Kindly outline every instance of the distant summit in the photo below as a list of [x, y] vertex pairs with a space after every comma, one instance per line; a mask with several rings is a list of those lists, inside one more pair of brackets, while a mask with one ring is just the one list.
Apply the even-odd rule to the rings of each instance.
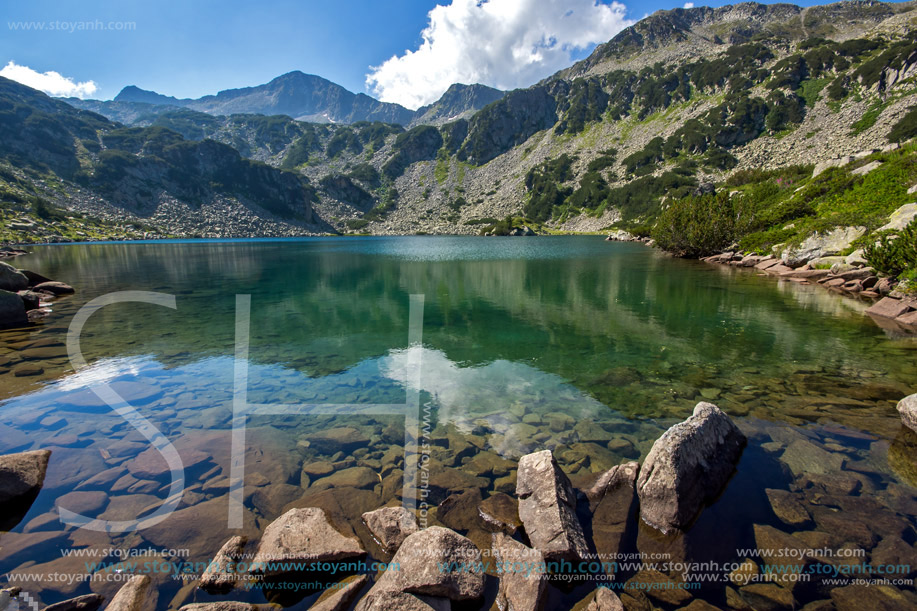
[[506, 92], [480, 84], [467, 85], [463, 84], [452, 84], [437, 102], [418, 109], [412, 122], [414, 124], [426, 124], [439, 125], [461, 118], [466, 118], [483, 107], [502, 98]]
[[151, 91], [145, 90], [132, 85], [123, 88], [119, 94], [114, 99], [115, 102], [130, 102], [157, 105], [185, 106], [192, 101], [187, 99], [181, 100], [174, 97], [164, 95]]
[[398, 104], [382, 102], [362, 93], [356, 94], [324, 78], [299, 71], [293, 71], [282, 75], [263, 85], [226, 90], [196, 99], [180, 99], [140, 88], [133, 85], [125, 87], [111, 102], [103, 101], [67, 99], [70, 104], [100, 113], [114, 120], [130, 122], [141, 116], [165, 112], [170, 107], [179, 107], [215, 115], [250, 114], [275, 115], [287, 115], [297, 120], [321, 123], [343, 123], [350, 124], [362, 121], [376, 121], [403, 125], [416, 124], [442, 124], [459, 117], [466, 117], [503, 96], [503, 92], [483, 85], [454, 85], [435, 103], [413, 111]]

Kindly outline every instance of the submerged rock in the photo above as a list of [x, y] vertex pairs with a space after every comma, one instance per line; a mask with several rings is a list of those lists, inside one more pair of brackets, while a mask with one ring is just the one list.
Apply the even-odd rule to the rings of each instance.
[[769, 501], [772, 510], [780, 521], [789, 526], [796, 528], [800, 528], [808, 526], [812, 524], [812, 519], [805, 507], [796, 495], [790, 491], [774, 489], [766, 489], [765, 492]]
[[267, 574], [276, 574], [283, 571], [274, 570], [274, 563], [294, 562], [298, 561], [333, 562], [361, 556], [366, 553], [358, 539], [345, 536], [333, 528], [323, 510], [318, 508], [310, 507], [299, 509], [291, 509], [271, 523], [264, 531], [252, 564], [252, 571]]
[[746, 438], [727, 415], [713, 404], [702, 402], [697, 404], [691, 417], [669, 429], [653, 445], [639, 473], [637, 484], [642, 520], [664, 533], [687, 526], [696, 516], [704, 504], [717, 497], [730, 478], [746, 443]]
[[362, 520], [384, 550], [391, 553], [397, 550], [406, 538], [420, 529], [415, 515], [403, 507], [387, 507], [362, 514]]
[[72, 287], [62, 282], [52, 281], [40, 283], [31, 288], [36, 291], [41, 291], [50, 293], [54, 295], [61, 295], [72, 294], [76, 291]]
[[479, 503], [478, 513], [486, 528], [495, 532], [503, 532], [510, 535], [514, 534], [522, 524], [518, 514], [518, 502], [508, 495], [501, 492], [496, 492]]
[[834, 589], [830, 593], [834, 608], [838, 611], [859, 611], [865, 608], [875, 611], [902, 611], [914, 609], [917, 605], [917, 596], [913, 592], [901, 590], [891, 585], [864, 585], [856, 584]]
[[571, 482], [558, 465], [549, 449], [523, 456], [519, 463], [516, 492], [519, 502], [519, 515], [532, 545], [550, 561], [564, 560], [575, 561], [586, 558], [589, 553], [581, 525], [576, 517], [576, 498]]
[[844, 455], [824, 450], [813, 443], [802, 438], [791, 443], [779, 458], [797, 478], [807, 474], [825, 474], [840, 471], [843, 466], [845, 459]]
[[[595, 483], [586, 493], [593, 511], [592, 526], [594, 544], [600, 557], [612, 557], [626, 546], [627, 542], [635, 539], [637, 505], [636, 484], [639, 468], [638, 463], [632, 462], [617, 466], [602, 474]], [[615, 563], [608, 563], [602, 567], [608, 574]]]

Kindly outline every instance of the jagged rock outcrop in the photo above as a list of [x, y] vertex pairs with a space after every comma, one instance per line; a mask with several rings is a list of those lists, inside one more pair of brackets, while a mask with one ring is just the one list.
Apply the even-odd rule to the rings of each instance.
[[233, 536], [219, 550], [200, 578], [199, 587], [204, 590], [211, 593], [222, 593], [227, 592], [233, 588], [239, 576], [234, 565], [241, 560], [243, 551], [247, 541], [245, 536]]
[[706, 502], [717, 497], [730, 478], [746, 443], [746, 438], [727, 415], [713, 404], [702, 402], [697, 404], [691, 417], [667, 430], [653, 445], [640, 470], [637, 482], [637, 490], [640, 502], [640, 514], [643, 521], [665, 533], [688, 526]]
[[532, 546], [550, 561], [567, 560], [572, 562], [587, 557], [588, 549], [581, 525], [576, 515], [576, 497], [570, 480], [560, 468], [550, 449], [522, 456], [518, 465], [516, 494], [519, 501], [519, 515]]
[[541, 553], [525, 546], [502, 533], [495, 533], [493, 537], [492, 547], [497, 563], [497, 573], [500, 580], [496, 603], [499, 609], [518, 611], [537, 611], [542, 608], [547, 576], [544, 571], [545, 561]]
[[152, 601], [150, 596], [151, 580], [149, 576], [145, 575], [135, 575], [129, 579], [125, 585], [121, 587], [106, 608], [106, 611], [149, 611]]

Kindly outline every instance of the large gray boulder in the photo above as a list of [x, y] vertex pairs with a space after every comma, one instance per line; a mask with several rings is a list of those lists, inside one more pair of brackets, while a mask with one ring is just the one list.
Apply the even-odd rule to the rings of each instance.
[[366, 553], [358, 539], [345, 536], [332, 527], [323, 509], [310, 507], [291, 509], [271, 523], [265, 530], [259, 543], [251, 568], [252, 572], [270, 575], [280, 574], [291, 571], [281, 565], [292, 562], [334, 562], [362, 556]]
[[13, 292], [29, 288], [29, 282], [27, 277], [17, 269], [7, 263], [0, 261], [0, 289]]
[[440, 597], [419, 596], [390, 589], [381, 589], [375, 586], [363, 597], [355, 608], [355, 611], [451, 611], [451, 603], [448, 598]]
[[[179, 611], [256, 611], [259, 607], [250, 603], [234, 601], [219, 601], [208, 603], [193, 603], [185, 605], [179, 608]], [[261, 608], [270, 609], [274, 608], [266, 605]]]
[[93, 593], [80, 596], [52, 604], [44, 608], [43, 611], [97, 611], [104, 601], [104, 597], [97, 593]]
[[492, 546], [497, 563], [497, 572], [499, 576], [499, 587], [496, 603], [499, 609], [518, 611], [538, 611], [542, 607], [546, 583], [545, 564], [543, 555], [502, 533], [495, 533]]
[[902, 230], [910, 224], [917, 216], [917, 203], [910, 203], [900, 207], [891, 214], [889, 218], [889, 222], [880, 228], [876, 231], [893, 230]]
[[369, 580], [368, 576], [364, 574], [362, 575], [354, 575], [347, 578], [325, 591], [313, 605], [309, 607], [309, 611], [344, 611], [351, 608], [352, 603]]
[[913, 394], [906, 397], [897, 403], [897, 409], [900, 415], [903, 424], [917, 433], [917, 394]]
[[745, 437], [728, 416], [713, 404], [702, 402], [697, 404], [691, 417], [673, 426], [655, 442], [639, 472], [637, 483], [641, 517], [648, 524], [665, 533], [686, 527], [696, 516], [704, 504], [716, 498], [730, 478], [747, 441]]
[[28, 323], [28, 319], [25, 302], [21, 296], [15, 293], [4, 290], [0, 290], [0, 328], [6, 328], [20, 326]]
[[519, 515], [532, 546], [543, 554], [547, 561], [567, 560], [572, 562], [586, 558], [589, 552], [581, 526], [576, 515], [576, 497], [570, 480], [558, 465], [550, 449], [523, 456], [519, 461], [516, 492], [519, 502]]
[[126, 584], [120, 588], [107, 607], [105, 611], [143, 611], [148, 609], [151, 605], [151, 600], [149, 593], [151, 582], [150, 577], [146, 575], [135, 575], [128, 580]]
[[829, 255], [836, 255], [850, 247], [852, 243], [866, 233], [866, 227], [839, 227], [824, 233], [816, 233], [808, 237], [798, 246], [786, 248], [781, 254], [781, 258], [785, 264], [791, 267], [798, 267], [812, 260]]
[[245, 536], [234, 536], [223, 545], [203, 573], [198, 587], [210, 593], [225, 593], [233, 588], [239, 576], [234, 566], [241, 560], [243, 551], [247, 541]]
[[406, 538], [420, 529], [415, 515], [403, 507], [387, 507], [362, 514], [362, 519], [374, 537], [385, 550], [391, 553], [397, 550]]
[[624, 611], [624, 607], [622, 602], [614, 592], [609, 587], [599, 587], [594, 593], [594, 595], [590, 595], [591, 598], [582, 611]]
[[[485, 582], [480, 551], [470, 540], [447, 528], [435, 526], [418, 531], [406, 538], [391, 561], [391, 565], [398, 568], [385, 571], [357, 608], [361, 610], [383, 608], [378, 601], [390, 599], [392, 593], [409, 594], [424, 597], [443, 598], [458, 601], [478, 599], [483, 595]], [[400, 600], [406, 604], [419, 605], [415, 601], [394, 595], [395, 601]], [[437, 607], [433, 603], [420, 601], [428, 606]]]
[[0, 456], [0, 508], [4, 508], [8, 504], [17, 502], [37, 493], [40, 489], [44, 481], [51, 452], [50, 450], [38, 450]]

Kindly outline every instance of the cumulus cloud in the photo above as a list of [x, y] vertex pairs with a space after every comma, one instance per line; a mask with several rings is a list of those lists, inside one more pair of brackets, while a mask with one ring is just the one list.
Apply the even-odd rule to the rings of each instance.
[[694, 8], [695, 6], [696, 5], [692, 2], [686, 2], [683, 7], [683, 8], [688, 9]]
[[60, 97], [74, 97], [85, 98], [94, 94], [97, 90], [97, 84], [93, 81], [77, 82], [54, 71], [50, 71], [42, 73], [34, 70], [26, 66], [18, 65], [11, 61], [0, 71], [0, 76], [16, 81], [27, 86], [44, 92], [50, 95]]
[[452, 83], [481, 83], [503, 89], [528, 86], [570, 64], [573, 52], [587, 48], [592, 44], [606, 41], [633, 22], [626, 18], [626, 6], [616, 1], [606, 4], [599, 0], [452, 0], [448, 6], [437, 6], [428, 13], [428, 24], [421, 34], [423, 41], [418, 48], [392, 57], [380, 65], [372, 67], [366, 84], [379, 99], [413, 108], [436, 101]]

